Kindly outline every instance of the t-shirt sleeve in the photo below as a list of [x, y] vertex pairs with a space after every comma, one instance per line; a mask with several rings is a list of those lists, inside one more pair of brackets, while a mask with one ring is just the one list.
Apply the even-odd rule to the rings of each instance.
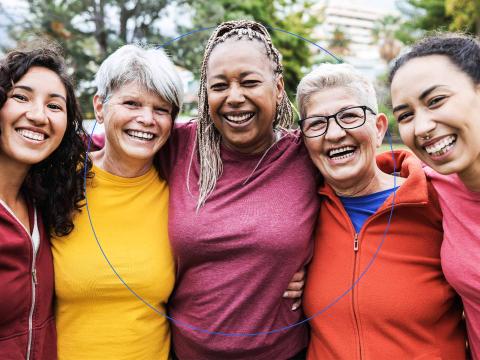
[[174, 165], [185, 150], [183, 149], [194, 140], [196, 129], [196, 121], [193, 120], [187, 123], [175, 124], [172, 130], [170, 137], [158, 153], [156, 159], [156, 165], [163, 178], [168, 182]]

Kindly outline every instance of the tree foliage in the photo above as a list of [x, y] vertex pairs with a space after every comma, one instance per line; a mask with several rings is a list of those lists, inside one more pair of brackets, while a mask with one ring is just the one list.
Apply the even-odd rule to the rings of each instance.
[[460, 31], [480, 35], [480, 0], [403, 0], [399, 5], [399, 9], [407, 19], [397, 35], [399, 39], [406, 43], [411, 43], [424, 34], [433, 31]]
[[[78, 82], [78, 92], [84, 111], [91, 111], [91, 100], [94, 90], [92, 82], [98, 66], [105, 57], [123, 44], [134, 42], [140, 42], [152, 44], [167, 44], [165, 47], [176, 63], [198, 75], [201, 63], [201, 59], [206, 41], [212, 31], [199, 31], [170, 43], [164, 32], [169, 8], [175, 8], [177, 16], [168, 20], [169, 24], [173, 21], [178, 35], [214, 26], [223, 21], [244, 18], [253, 19], [273, 28], [279, 28], [309, 38], [315, 21], [307, 14], [310, 4], [303, 0], [245, 0], [241, 2], [232, 2], [228, 0], [27, 0], [29, 16], [23, 21], [12, 25], [9, 32], [11, 37], [19, 43], [38, 36], [54, 39], [64, 48], [67, 59]], [[310, 66], [310, 54], [306, 42], [293, 36], [277, 31], [272, 31], [274, 42], [282, 54], [285, 67], [286, 88], [291, 96], [294, 92], [302, 74], [302, 68]]]
[[29, 14], [24, 21], [12, 25], [9, 32], [11, 37], [21, 43], [39, 37], [54, 39], [63, 47], [68, 63], [78, 82], [77, 88], [82, 108], [88, 113], [91, 107], [91, 97], [93, 93], [92, 81], [99, 64], [104, 60], [107, 55], [123, 44], [134, 42], [148, 42], [163, 41], [160, 23], [165, 14], [167, 0], [62, 0], [27, 0]]
[[[256, 20], [269, 28], [274, 43], [282, 55], [282, 59], [285, 69], [284, 75], [287, 92], [292, 100], [299, 80], [304, 74], [303, 69], [310, 68], [312, 63], [310, 50], [307, 42], [297, 36], [310, 39], [315, 22], [309, 11], [312, 4], [303, 0], [247, 0], [235, 2], [228, 0], [190, 0], [187, 5], [194, 15], [191, 24], [187, 25], [178, 24], [178, 33], [185, 33], [215, 26], [223, 21], [243, 19]], [[211, 31], [201, 31], [184, 38], [174, 43], [171, 53], [178, 63], [194, 72], [198, 77], [204, 47]]]

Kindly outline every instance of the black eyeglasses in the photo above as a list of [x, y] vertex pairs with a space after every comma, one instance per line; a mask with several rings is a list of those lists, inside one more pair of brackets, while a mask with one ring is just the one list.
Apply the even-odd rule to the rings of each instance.
[[314, 116], [308, 117], [299, 121], [300, 128], [304, 136], [310, 138], [322, 136], [327, 132], [329, 124], [329, 119], [333, 118], [338, 125], [343, 129], [353, 129], [362, 126], [366, 120], [366, 112], [367, 110], [374, 115], [377, 115], [373, 110], [366, 106], [355, 106], [349, 108], [343, 109], [336, 113], [331, 115], [321, 116]]

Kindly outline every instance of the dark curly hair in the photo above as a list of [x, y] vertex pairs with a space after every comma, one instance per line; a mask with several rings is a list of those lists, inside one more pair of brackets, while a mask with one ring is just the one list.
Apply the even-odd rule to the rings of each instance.
[[49, 157], [38, 163], [31, 166], [22, 186], [22, 190], [41, 212], [43, 221], [50, 234], [61, 236], [69, 234], [74, 228], [72, 217], [84, 205], [83, 178], [86, 164], [89, 177], [91, 177], [91, 160], [86, 158], [86, 150], [82, 138], [88, 138], [82, 127], [82, 118], [81, 111], [75, 96], [73, 83], [68, 74], [64, 58], [56, 47], [49, 44], [29, 50], [13, 50], [0, 60], [0, 109], [5, 104], [9, 92], [14, 84], [18, 81], [34, 66], [44, 67], [56, 73], [65, 87], [67, 96], [67, 127], [63, 138], [59, 146]]
[[426, 37], [413, 45], [411, 49], [396, 60], [389, 74], [389, 82], [391, 83], [397, 71], [411, 59], [432, 55], [441, 55], [445, 56], [455, 65], [471, 79], [474, 84], [480, 84], [480, 41], [474, 37], [459, 33], [437, 33]]

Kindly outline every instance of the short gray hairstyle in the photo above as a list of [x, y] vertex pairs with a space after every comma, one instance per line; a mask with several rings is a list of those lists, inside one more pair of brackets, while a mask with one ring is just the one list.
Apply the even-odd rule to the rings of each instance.
[[359, 100], [361, 104], [370, 107], [376, 114], [378, 111], [378, 107], [376, 94], [373, 83], [351, 65], [343, 63], [341, 64], [323, 64], [302, 78], [298, 86], [297, 91], [296, 98], [301, 117], [305, 119], [307, 108], [312, 96], [321, 91], [332, 88], [339, 87], [345, 88], [352, 91], [352, 94]]
[[121, 47], [106, 58], [102, 63], [95, 77], [95, 81], [97, 88], [96, 94], [106, 102], [114, 91], [126, 84], [134, 82], [159, 96], [164, 100], [172, 104], [173, 108], [172, 113], [172, 119], [174, 120], [182, 108], [183, 100], [183, 86], [180, 78], [172, 62], [162, 49], [132, 44], [128, 44]]

